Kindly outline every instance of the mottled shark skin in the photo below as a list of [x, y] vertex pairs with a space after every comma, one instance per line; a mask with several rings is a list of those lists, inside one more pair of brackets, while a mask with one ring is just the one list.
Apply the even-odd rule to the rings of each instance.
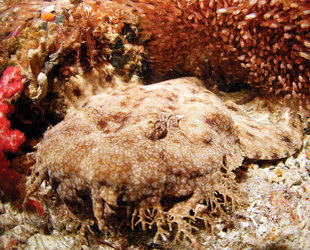
[[28, 196], [32, 194], [44, 180], [48, 180], [61, 198], [78, 214], [96, 218], [100, 230], [106, 230], [112, 217], [125, 210], [133, 229], [137, 224], [141, 223], [143, 230], [154, 225], [158, 228], [155, 240], [161, 237], [165, 240], [172, 223], [178, 224], [175, 240], [189, 239], [196, 248], [198, 244], [192, 233], [195, 220], [204, 220], [205, 224], [212, 224], [213, 213], [219, 216], [227, 215], [223, 207], [237, 203], [242, 195], [239, 190], [233, 171], [241, 165], [245, 157], [253, 159], [278, 159], [292, 155], [301, 147], [303, 136], [299, 122], [288, 117], [279, 124], [262, 124], [243, 114], [234, 103], [225, 104], [214, 94], [204, 88], [202, 83], [195, 78], [180, 78], [151, 85], [134, 87], [123, 91], [112, 91], [94, 96], [88, 99], [81, 109], [69, 115], [61, 122], [45, 133], [43, 140], [38, 146], [33, 174], [28, 187]]
[[303, 135], [301, 127], [301, 123], [296, 114], [291, 114], [289, 110], [284, 111], [282, 116], [277, 124], [271, 124], [261, 123], [248, 116], [244, 113], [241, 110], [237, 105], [230, 101], [225, 103], [226, 106], [230, 112], [237, 128], [242, 150], [245, 157], [250, 159], [265, 160], [271, 160], [285, 158], [292, 155], [301, 147], [303, 139]]

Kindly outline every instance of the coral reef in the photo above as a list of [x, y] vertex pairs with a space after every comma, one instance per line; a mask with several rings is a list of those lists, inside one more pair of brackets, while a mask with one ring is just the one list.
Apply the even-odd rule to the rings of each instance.
[[[273, 243], [281, 233], [285, 242], [292, 237], [281, 230], [264, 229], [256, 206], [274, 208], [270, 213], [272, 228], [280, 221], [286, 228], [303, 220], [298, 204], [299, 200], [306, 204], [307, 198], [300, 198], [298, 192], [309, 192], [309, 187], [303, 187], [297, 192], [294, 187], [308, 181], [309, 153], [303, 153], [300, 169], [286, 161], [284, 166], [272, 161], [277, 167], [269, 167], [267, 177], [262, 177], [265, 169], [254, 169], [253, 164], [248, 167], [245, 192], [249, 194], [248, 202], [253, 202], [249, 209], [234, 205], [239, 204], [241, 186], [239, 182], [240, 164], [259, 160], [272, 160], [290, 156], [300, 149], [302, 138], [300, 121], [285, 111], [276, 124], [257, 123], [243, 113], [250, 113], [229, 101], [223, 103], [210, 93], [201, 88], [202, 83], [190, 78], [173, 80], [150, 86], [143, 85], [177, 76], [198, 76], [207, 86], [216, 85], [221, 90], [238, 90], [247, 84], [262, 93], [272, 94], [260, 108], [268, 113], [279, 100], [289, 106], [297, 99], [300, 116], [309, 115], [303, 108], [310, 110], [309, 60], [310, 50], [309, 24], [310, 6], [308, 0], [120, 0], [65, 0], [45, 1], [5, 0], [0, 2], [0, 74], [4, 73], [0, 83], [0, 193], [16, 197], [18, 193], [17, 187], [22, 185], [35, 165], [24, 208], [18, 215], [31, 211], [43, 218], [28, 230], [33, 234], [14, 239], [18, 229], [9, 219], [15, 203], [6, 202], [0, 205], [0, 248], [28, 244], [32, 246], [42, 235], [36, 232], [52, 227], [51, 234], [43, 236], [48, 240], [55, 231], [62, 235], [62, 230], [72, 233], [70, 241], [74, 241], [74, 248], [78, 248], [77, 231], [83, 235], [85, 225], [95, 231], [94, 237], [98, 236], [98, 226], [106, 232], [118, 231], [127, 220], [136, 234], [142, 233], [140, 229], [154, 228], [143, 235], [156, 240], [162, 238], [168, 249], [172, 238], [183, 243], [187, 240], [197, 247], [200, 241], [195, 235], [205, 234], [204, 239], [209, 239], [208, 230], [193, 231], [210, 224], [213, 231], [225, 227], [216, 237], [229, 237], [247, 230], [245, 224], [252, 225], [253, 233], [247, 232], [255, 240], [239, 237], [250, 246], [266, 246], [266, 239]], [[232, 230], [223, 225], [240, 220], [242, 216], [253, 216], [262, 226], [247, 217]], [[252, 171], [260, 175], [259, 191], [251, 187]], [[259, 200], [256, 195], [261, 192], [262, 178], [272, 189], [263, 192], [265, 197]], [[54, 125], [45, 135], [36, 152], [28, 155], [20, 155], [35, 150], [44, 132]], [[89, 244], [108, 244], [105, 237]], [[303, 228], [302, 236], [292, 233], [302, 241], [308, 229]], [[81, 219], [76, 218], [68, 211], [67, 204]], [[250, 94], [244, 103], [250, 100], [258, 101]], [[27, 136], [27, 140], [22, 149], [16, 152]], [[220, 239], [216, 238], [216, 244], [223, 246]], [[254, 242], [263, 235], [262, 243]], [[24, 82], [25, 90], [18, 98]], [[115, 241], [122, 248], [119, 238]], [[40, 185], [44, 179], [47, 186]]]
[[200, 77], [212, 80], [217, 84], [229, 89], [232, 84], [248, 83], [266, 93], [282, 94], [287, 99], [294, 97], [310, 108], [309, 96], [310, 92], [310, 72], [308, 67], [310, 58], [310, 34], [309, 29], [310, 3], [305, 0], [292, 0], [288, 1], [276, 0], [233, 1], [229, 0], [208, 1], [204, 0], [191, 1], [179, 0], [174, 1], [140, 0], [126, 0], [120, 2], [125, 2], [138, 12], [140, 28], [148, 41], [146, 48], [153, 68], [158, 74], [166, 75], [169, 71], [181, 74], [195, 74]]
[[[12, 56], [17, 56], [20, 67], [21, 66], [22, 70], [28, 66], [27, 51], [30, 49], [36, 49], [39, 44], [40, 38], [45, 36], [46, 32], [44, 31], [46, 24], [40, 14], [49, 11], [61, 12], [62, 8], [69, 8], [73, 6], [67, 0], [63, 1], [53, 1], [53, 3], [37, 0], [39, 1], [30, 1], [19, 0], [17, 1], [0, 1], [0, 23], [2, 28], [0, 32], [0, 74], [4, 71], [5, 67], [8, 63], [15, 65], [17, 60], [13, 59], [14, 62], [10, 62]], [[56, 19], [54, 22], [61, 21]], [[26, 78], [26, 75], [22, 76]]]
[[[29, 86], [29, 97], [36, 101], [44, 98], [47, 92], [48, 88], [48, 83], [47, 76], [49, 72], [52, 68], [44, 67], [44, 65], [50, 55], [51, 55], [56, 51], [57, 47], [58, 30], [57, 25], [54, 23], [48, 26], [48, 31], [46, 37], [47, 38], [41, 37], [38, 48], [34, 49], [29, 49], [27, 55], [29, 63], [29, 68], [28, 77], [31, 83]], [[49, 63], [54, 63], [51, 59]]]
[[[22, 70], [22, 75], [30, 83], [26, 85], [25, 96], [30, 99], [37, 105], [60, 119], [64, 116], [68, 109], [72, 107], [70, 99], [81, 99], [89, 94], [80, 92], [72, 82], [77, 83], [76, 79], [82, 79], [84, 84], [93, 69], [102, 72], [99, 90], [114, 81], [114, 75], [118, 75], [125, 83], [130, 80], [141, 82], [147, 70], [144, 49], [138, 39], [138, 30], [136, 26], [135, 15], [123, 10], [118, 2], [110, 1], [104, 1], [100, 2], [86, 1], [74, 4], [58, 1], [48, 4], [43, 1], [36, 1], [26, 5], [26, 9], [22, 9], [22, 2], [17, 1], [8, 5], [1, 6], [6, 10], [0, 16], [0, 21], [5, 24], [6, 32], [0, 35], [4, 38], [0, 43], [0, 66], [5, 68], [7, 64], [19, 65]], [[17, 15], [25, 17], [13, 19]], [[79, 89], [88, 88], [88, 86], [83, 86]], [[72, 89], [77, 90], [71, 93]]]
[[303, 136], [298, 119], [293, 119], [287, 114], [281, 124], [262, 124], [241, 114], [237, 106], [230, 103], [226, 106], [196, 78], [181, 78], [147, 86], [138, 86], [122, 91], [111, 91], [91, 97], [77, 112], [67, 115], [65, 119], [46, 133], [36, 152], [36, 164], [29, 184], [27, 197], [37, 190], [41, 183], [47, 178], [62, 199], [84, 220], [94, 215], [101, 230], [113, 230], [113, 224], [118, 217], [130, 215], [132, 228], [141, 223], [143, 230], [156, 225], [157, 230], [155, 241], [161, 238], [166, 241], [173, 224], [177, 224], [176, 240], [183, 241], [190, 240], [195, 248], [199, 245], [192, 233], [196, 230], [195, 221], [200, 220], [213, 227], [213, 217], [227, 218], [229, 207], [239, 203], [242, 197], [236, 184], [234, 171], [241, 165], [244, 157], [252, 159], [278, 159], [292, 155], [301, 147]]
[[[49, 5], [45, 2], [37, 1], [21, 9], [22, 0], [8, 4], [2, 4], [1, 20], [5, 26], [1, 35], [1, 66], [6, 67], [11, 58], [23, 67], [24, 77], [31, 79], [29, 97], [38, 97], [34, 91], [37, 85], [44, 86], [42, 92], [39, 88], [39, 99], [43, 97], [48, 87], [48, 82], [59, 81], [62, 75], [54, 76], [50, 72], [53, 68], [65, 73], [65, 78], [90, 70], [100, 64], [113, 65], [117, 74], [126, 75], [127, 81], [133, 73], [143, 77], [146, 60], [150, 65], [156, 76], [195, 75], [227, 90], [247, 83], [265, 93], [279, 94], [287, 99], [294, 97], [304, 106], [308, 105], [310, 71], [307, 66], [309, 62], [309, 4], [305, 0], [277, 1], [180, 1], [130, 1], [99, 1], [85, 0], [74, 3], [56, 1]], [[49, 39], [48, 29], [51, 23], [58, 25], [58, 32], [56, 51], [45, 52], [41, 57], [45, 66], [40, 62], [35, 73], [28, 69], [31, 59], [26, 56], [32, 50], [39, 50], [40, 38]], [[44, 20], [46, 14], [50, 14], [51, 20]], [[129, 44], [136, 45], [130, 48]], [[63, 94], [59, 93], [61, 100]]]
[[[44, 98], [47, 92], [54, 96], [58, 95], [58, 102], [56, 106], [66, 110], [64, 98], [66, 89], [58, 86], [63, 84], [73, 76], [79, 76], [90, 71], [94, 68], [106, 66], [108, 74], [103, 77], [108, 78], [116, 74], [123, 76], [126, 83], [133, 77], [147, 79], [149, 64], [157, 80], [178, 75], [195, 75], [207, 81], [209, 85], [216, 84], [222, 89], [230, 90], [248, 84], [264, 93], [271, 93], [288, 99], [292, 97], [299, 101], [299, 105], [310, 108], [309, 99], [309, 45], [309, 3], [304, 0], [292, 0], [285, 2], [280, 0], [230, 1], [207, 1], [203, 0], [191, 1], [182, 0], [174, 1], [164, 1], [152, 0], [148, 1], [130, 0], [100, 1], [85, 0], [66, 2], [56, 1], [49, 4], [44, 1], [36, 1], [21, 8], [22, 1], [17, 1], [10, 4], [2, 4], [1, 22], [5, 25], [2, 34], [0, 67], [5, 68], [9, 63], [21, 65], [24, 77], [30, 80], [28, 96], [37, 102]], [[44, 44], [52, 40], [53, 46], [43, 52]], [[56, 110], [55, 113], [66, 113], [61, 110]], [[49, 97], [42, 102], [50, 102]], [[114, 71], [108, 70], [111, 65]]]
[[14, 111], [14, 106], [10, 102], [20, 93], [23, 88], [22, 78], [20, 74], [20, 67], [8, 67], [4, 72], [0, 80], [0, 188], [5, 194], [13, 196], [17, 196], [17, 185], [19, 181], [19, 177], [17, 173], [9, 169], [10, 164], [9, 160], [5, 156], [5, 152], [10, 152], [15, 153], [18, 149], [20, 145], [24, 143], [25, 139], [23, 133], [16, 129], [11, 129], [10, 121], [7, 118], [8, 115]]

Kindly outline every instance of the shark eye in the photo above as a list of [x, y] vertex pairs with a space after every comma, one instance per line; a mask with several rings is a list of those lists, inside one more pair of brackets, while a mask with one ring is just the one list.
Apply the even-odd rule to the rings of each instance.
[[154, 125], [154, 130], [159, 131], [161, 131], [165, 126], [166, 128], [166, 123], [161, 121], [156, 121]]
[[155, 122], [153, 126], [152, 131], [149, 136], [149, 139], [154, 140], [158, 140], [164, 138], [167, 134], [167, 125], [165, 121], [159, 121], [159, 120]]

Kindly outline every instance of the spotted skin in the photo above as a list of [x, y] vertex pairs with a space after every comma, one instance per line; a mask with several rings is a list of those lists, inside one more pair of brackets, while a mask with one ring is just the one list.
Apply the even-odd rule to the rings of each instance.
[[194, 246], [198, 244], [192, 233], [194, 229], [192, 222], [200, 218], [207, 224], [212, 224], [212, 213], [217, 213], [224, 216], [223, 204], [236, 204], [240, 195], [233, 171], [241, 165], [245, 157], [256, 159], [274, 159], [289, 156], [302, 146], [302, 134], [297, 122], [293, 124], [290, 120], [277, 125], [273, 124], [268, 125], [259, 123], [241, 113], [236, 105], [223, 103], [217, 96], [204, 88], [202, 83], [195, 78], [180, 78], [151, 85], [130, 88], [125, 91], [112, 91], [91, 97], [81, 109], [69, 115], [61, 122], [46, 133], [36, 152], [36, 164], [28, 188], [28, 197], [36, 190], [44, 179], [48, 179], [61, 198], [81, 216], [89, 216], [95, 218], [101, 230], [105, 230], [113, 213], [114, 217], [121, 208], [125, 208], [133, 229], [140, 223], [144, 229], [155, 224], [157, 228], [155, 239], [166, 237], [165, 226], [175, 223], [179, 226], [175, 239], [190, 239]]

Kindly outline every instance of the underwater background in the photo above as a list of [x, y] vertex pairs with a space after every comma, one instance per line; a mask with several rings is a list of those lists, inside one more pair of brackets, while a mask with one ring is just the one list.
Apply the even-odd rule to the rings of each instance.
[[[69, 249], [73, 248], [94, 249], [236, 249], [271, 248], [306, 249], [310, 247], [309, 202], [310, 183], [309, 179], [310, 163], [309, 126], [310, 66], [310, 2], [305, 0], [104, 0], [8, 1], [0, 0], [0, 249]], [[76, 169], [70, 158], [78, 158], [73, 153], [63, 158], [57, 146], [63, 143], [65, 148], [74, 145], [72, 137], [58, 136], [57, 128], [70, 123], [64, 130], [69, 134], [73, 131], [93, 131], [93, 113], [86, 111], [86, 125], [71, 118], [87, 110], [87, 103], [98, 95], [106, 96], [106, 101], [98, 104], [102, 108], [97, 117], [109, 116], [108, 123], [99, 125], [113, 130], [123, 119], [109, 114], [109, 107], [115, 107], [120, 112], [141, 117], [146, 121], [154, 110], [166, 111], [168, 106], [176, 105], [180, 113], [187, 109], [187, 104], [170, 100], [165, 87], [157, 91], [153, 101], [143, 109], [129, 108], [131, 102], [141, 103], [150, 96], [138, 92], [149, 86], [160, 86], [161, 82], [176, 78], [180, 83], [179, 97], [190, 96], [194, 107], [201, 101], [195, 98], [207, 89], [215, 93], [224, 109], [212, 104], [216, 114], [208, 120], [212, 133], [208, 142], [215, 142], [230, 153], [238, 156], [238, 139], [233, 144], [230, 136], [234, 133], [243, 138], [244, 125], [255, 124], [253, 139], [240, 145], [254, 145], [248, 149], [241, 147], [241, 163], [237, 166], [224, 160], [212, 162], [210, 173], [220, 173], [209, 182], [202, 182], [211, 194], [198, 188], [201, 183], [195, 179], [192, 191], [204, 197], [187, 207], [186, 202], [192, 195], [182, 194], [181, 187], [190, 184], [169, 180], [172, 174], [159, 177], [176, 188], [167, 195], [160, 193], [158, 187], [150, 181], [141, 190], [134, 185], [116, 184], [118, 179], [132, 168], [135, 156], [141, 154], [146, 166], [154, 151], [133, 150], [134, 158], [125, 150], [129, 165], [117, 152], [112, 164], [122, 166], [120, 173], [112, 184], [111, 193], [102, 195], [105, 206], [105, 216], [114, 219], [103, 231], [94, 212], [94, 195], [88, 191], [73, 201], [61, 193], [59, 185], [63, 180], [51, 169], [55, 166], [61, 171]], [[191, 169], [183, 171], [183, 156], [197, 166], [206, 158], [202, 153], [190, 154], [179, 136], [172, 149], [180, 171], [180, 180], [192, 180]], [[155, 132], [148, 137], [157, 145], [168, 135], [165, 126], [176, 126], [170, 116], [155, 119], [152, 128]], [[202, 127], [192, 122], [185, 129], [194, 139], [190, 150], [200, 152], [197, 147]], [[184, 85], [185, 77], [199, 78], [197, 93], [187, 93], [191, 88]], [[139, 127], [133, 126], [122, 138], [140, 137]], [[122, 109], [113, 95], [126, 95], [133, 89]], [[236, 131], [226, 134], [230, 123], [225, 114], [231, 114]], [[199, 118], [205, 116], [205, 109], [187, 113]], [[55, 162], [49, 166], [45, 161], [55, 150]], [[137, 198], [124, 198], [127, 191], [131, 194], [135, 192], [143, 194]], [[47, 149], [48, 133], [56, 140]], [[83, 176], [87, 187], [93, 185], [92, 178]], [[160, 210], [152, 198], [160, 197]], [[177, 112], [177, 124], [181, 124], [183, 117]], [[39, 181], [39, 170], [48, 174]], [[173, 159], [169, 159], [160, 163], [167, 167]], [[90, 166], [97, 164], [102, 158], [98, 156]], [[267, 151], [268, 157], [253, 154]], [[86, 132], [77, 137], [88, 139]], [[160, 166], [152, 162], [150, 169]], [[145, 193], [151, 185], [153, 193]], [[112, 143], [106, 148], [113, 148], [117, 143]], [[209, 161], [214, 154], [208, 151]], [[198, 80], [192, 80], [192, 86], [196, 85]], [[135, 148], [135, 143], [129, 144], [129, 148]], [[296, 148], [286, 146], [292, 142]], [[206, 97], [203, 102], [214, 100]], [[223, 164], [228, 169], [220, 169]], [[77, 152], [83, 150], [76, 146]], [[289, 152], [283, 156], [283, 150]]]

